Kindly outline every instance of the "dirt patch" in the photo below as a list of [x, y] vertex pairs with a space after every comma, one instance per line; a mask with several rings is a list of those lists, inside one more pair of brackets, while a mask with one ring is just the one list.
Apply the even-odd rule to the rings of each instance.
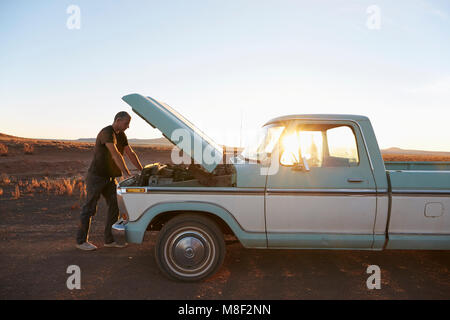
[[[0, 299], [450, 299], [450, 251], [396, 251], [374, 252], [363, 251], [279, 250], [248, 250], [235, 242], [228, 245], [224, 264], [217, 274], [203, 282], [187, 284], [168, 280], [160, 273], [154, 260], [155, 233], [147, 233], [142, 245], [130, 244], [126, 249], [103, 248], [103, 234], [105, 215], [105, 203], [102, 199], [90, 232], [90, 240], [100, 248], [94, 252], [83, 252], [75, 249], [75, 237], [83, 198], [82, 177], [86, 172], [92, 156], [93, 145], [84, 143], [36, 142], [32, 154], [24, 155], [23, 141], [13, 137], [3, 144], [8, 144], [8, 155], [0, 158], [0, 250], [2, 254], [0, 261]], [[170, 161], [170, 150], [146, 147], [135, 147], [143, 164]], [[382, 290], [367, 290], [367, 266], [375, 264], [381, 267]], [[67, 290], [66, 283], [68, 275], [66, 271], [69, 265], [78, 265], [82, 271], [81, 290]]]
[[[0, 142], [2, 146], [3, 154], [0, 158], [0, 174], [5, 174], [17, 177], [20, 179], [25, 179], [33, 177], [62, 177], [85, 176], [92, 160], [93, 154], [94, 144], [92, 143], [65, 141], [41, 140], [21, 138], [3, 135], [0, 134]], [[171, 147], [167, 146], [133, 146], [140, 159], [143, 164], [158, 162], [170, 162]], [[133, 165], [125, 158], [127, 165], [130, 169], [134, 169]]]
[[[99, 209], [90, 231], [90, 240], [100, 248], [94, 252], [83, 252], [75, 249], [75, 237], [80, 209], [72, 207], [74, 203], [79, 203], [79, 195], [74, 192], [71, 196], [44, 193], [22, 196], [16, 200], [0, 195], [0, 249], [3, 257], [0, 261], [0, 299], [450, 299], [450, 251], [396, 251], [374, 252], [363, 251], [279, 250], [265, 250], [245, 249], [238, 243], [227, 245], [227, 252], [223, 266], [214, 276], [202, 282], [189, 284], [168, 280], [160, 273], [154, 260], [154, 246], [156, 233], [147, 233], [142, 245], [130, 244], [126, 249], [103, 248], [103, 233], [106, 210], [104, 200], [99, 201]], [[366, 286], [366, 267], [373, 264], [380, 266], [382, 290], [368, 290]], [[67, 290], [66, 283], [68, 275], [66, 271], [69, 265], [78, 265], [82, 271], [81, 290]]]

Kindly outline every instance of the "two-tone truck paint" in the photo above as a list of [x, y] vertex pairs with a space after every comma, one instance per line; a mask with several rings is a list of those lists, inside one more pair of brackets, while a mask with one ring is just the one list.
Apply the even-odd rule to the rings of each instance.
[[[156, 260], [162, 272], [173, 278], [188, 281], [203, 279], [216, 272], [222, 263], [225, 252], [224, 233], [233, 234], [246, 248], [315, 249], [345, 249], [366, 250], [405, 249], [450, 250], [450, 162], [384, 162], [371, 123], [367, 117], [354, 115], [312, 114], [284, 116], [270, 120], [262, 128], [263, 135], [259, 143], [233, 158], [225, 165], [206, 163], [192, 147], [187, 147], [172, 139], [174, 130], [181, 129], [189, 132], [189, 146], [200, 145], [201, 153], [211, 149], [219, 159], [223, 156], [223, 150], [169, 106], [154, 99], [131, 93], [123, 98], [139, 116], [158, 129], [204, 170], [203, 176], [195, 175], [191, 178], [162, 180], [163, 166], [147, 166], [145, 170], [152, 170], [152, 178], [144, 180], [137, 177], [121, 182], [117, 190], [120, 207], [127, 217], [116, 224], [114, 228], [125, 233], [128, 242], [141, 243], [147, 230], [160, 230], [155, 247]], [[210, 184], [204, 181], [208, 176], [218, 182]], [[275, 164], [276, 170], [267, 170], [268, 164]]]

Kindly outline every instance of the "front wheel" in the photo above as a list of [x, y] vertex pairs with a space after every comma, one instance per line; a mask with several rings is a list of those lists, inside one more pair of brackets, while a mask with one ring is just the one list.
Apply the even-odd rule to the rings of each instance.
[[222, 264], [225, 256], [225, 244], [223, 235], [216, 223], [205, 217], [192, 214], [184, 214], [174, 218], [164, 225], [159, 233], [156, 241], [155, 252], [156, 260], [161, 271], [171, 278], [186, 281], [197, 281], [208, 277], [216, 272]]

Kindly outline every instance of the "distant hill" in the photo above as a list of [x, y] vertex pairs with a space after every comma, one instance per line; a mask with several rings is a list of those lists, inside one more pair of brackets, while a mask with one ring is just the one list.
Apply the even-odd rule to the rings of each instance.
[[415, 155], [424, 155], [443, 156], [450, 156], [450, 152], [437, 151], [433, 151], [413, 150], [403, 149], [395, 147], [391, 147], [391, 148], [381, 150], [382, 154], [390, 154]]
[[[384, 155], [402, 155], [415, 156], [413, 155], [423, 156], [427, 155], [436, 157], [440, 156], [445, 157], [450, 157], [450, 152], [444, 151], [433, 151], [415, 150], [403, 149], [396, 147], [390, 147], [392, 148], [382, 149], [381, 152]], [[29, 140], [54, 141], [73, 142], [86, 143], [95, 143], [96, 138], [80, 138], [76, 140], [58, 139], [49, 139], [27, 138], [19, 137], [0, 133], [0, 140]], [[143, 146], [147, 145], [168, 146], [172, 147], [174, 145], [164, 137], [153, 139], [128, 139], [129, 143], [133, 145]]]
[[[54, 139], [32, 138], [26, 138], [9, 135], [0, 132], [0, 140], [17, 140], [22, 141], [26, 140], [39, 141], [45, 141], [49, 142], [54, 141], [64, 142], [71, 143], [69, 142], [80, 143], [95, 143], [96, 138], [80, 138], [75, 140], [65, 139]], [[174, 146], [170, 141], [163, 137], [160, 138], [152, 139], [128, 139], [129, 143], [133, 145], [137, 145], [142, 146], [146, 145], [169, 146]]]
[[[128, 142], [133, 145], [168, 145], [172, 146], [172, 144], [170, 141], [163, 137], [159, 138], [153, 139], [128, 139]], [[95, 143], [96, 139], [97, 138], [80, 138], [76, 140], [73, 141], [82, 142]]]
[[18, 137], [14, 136], [1, 133], [0, 134], [0, 139], [3, 140], [19, 139], [28, 139], [26, 138]]

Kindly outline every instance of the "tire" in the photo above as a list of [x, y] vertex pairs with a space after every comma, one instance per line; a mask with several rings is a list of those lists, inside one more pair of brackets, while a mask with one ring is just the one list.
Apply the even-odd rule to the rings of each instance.
[[214, 221], [203, 216], [192, 214], [183, 214], [168, 221], [159, 232], [156, 240], [155, 251], [155, 256], [159, 269], [167, 276], [172, 279], [187, 281], [198, 281], [207, 278], [216, 272], [222, 264], [225, 256], [225, 243], [223, 235], [221, 231]]

